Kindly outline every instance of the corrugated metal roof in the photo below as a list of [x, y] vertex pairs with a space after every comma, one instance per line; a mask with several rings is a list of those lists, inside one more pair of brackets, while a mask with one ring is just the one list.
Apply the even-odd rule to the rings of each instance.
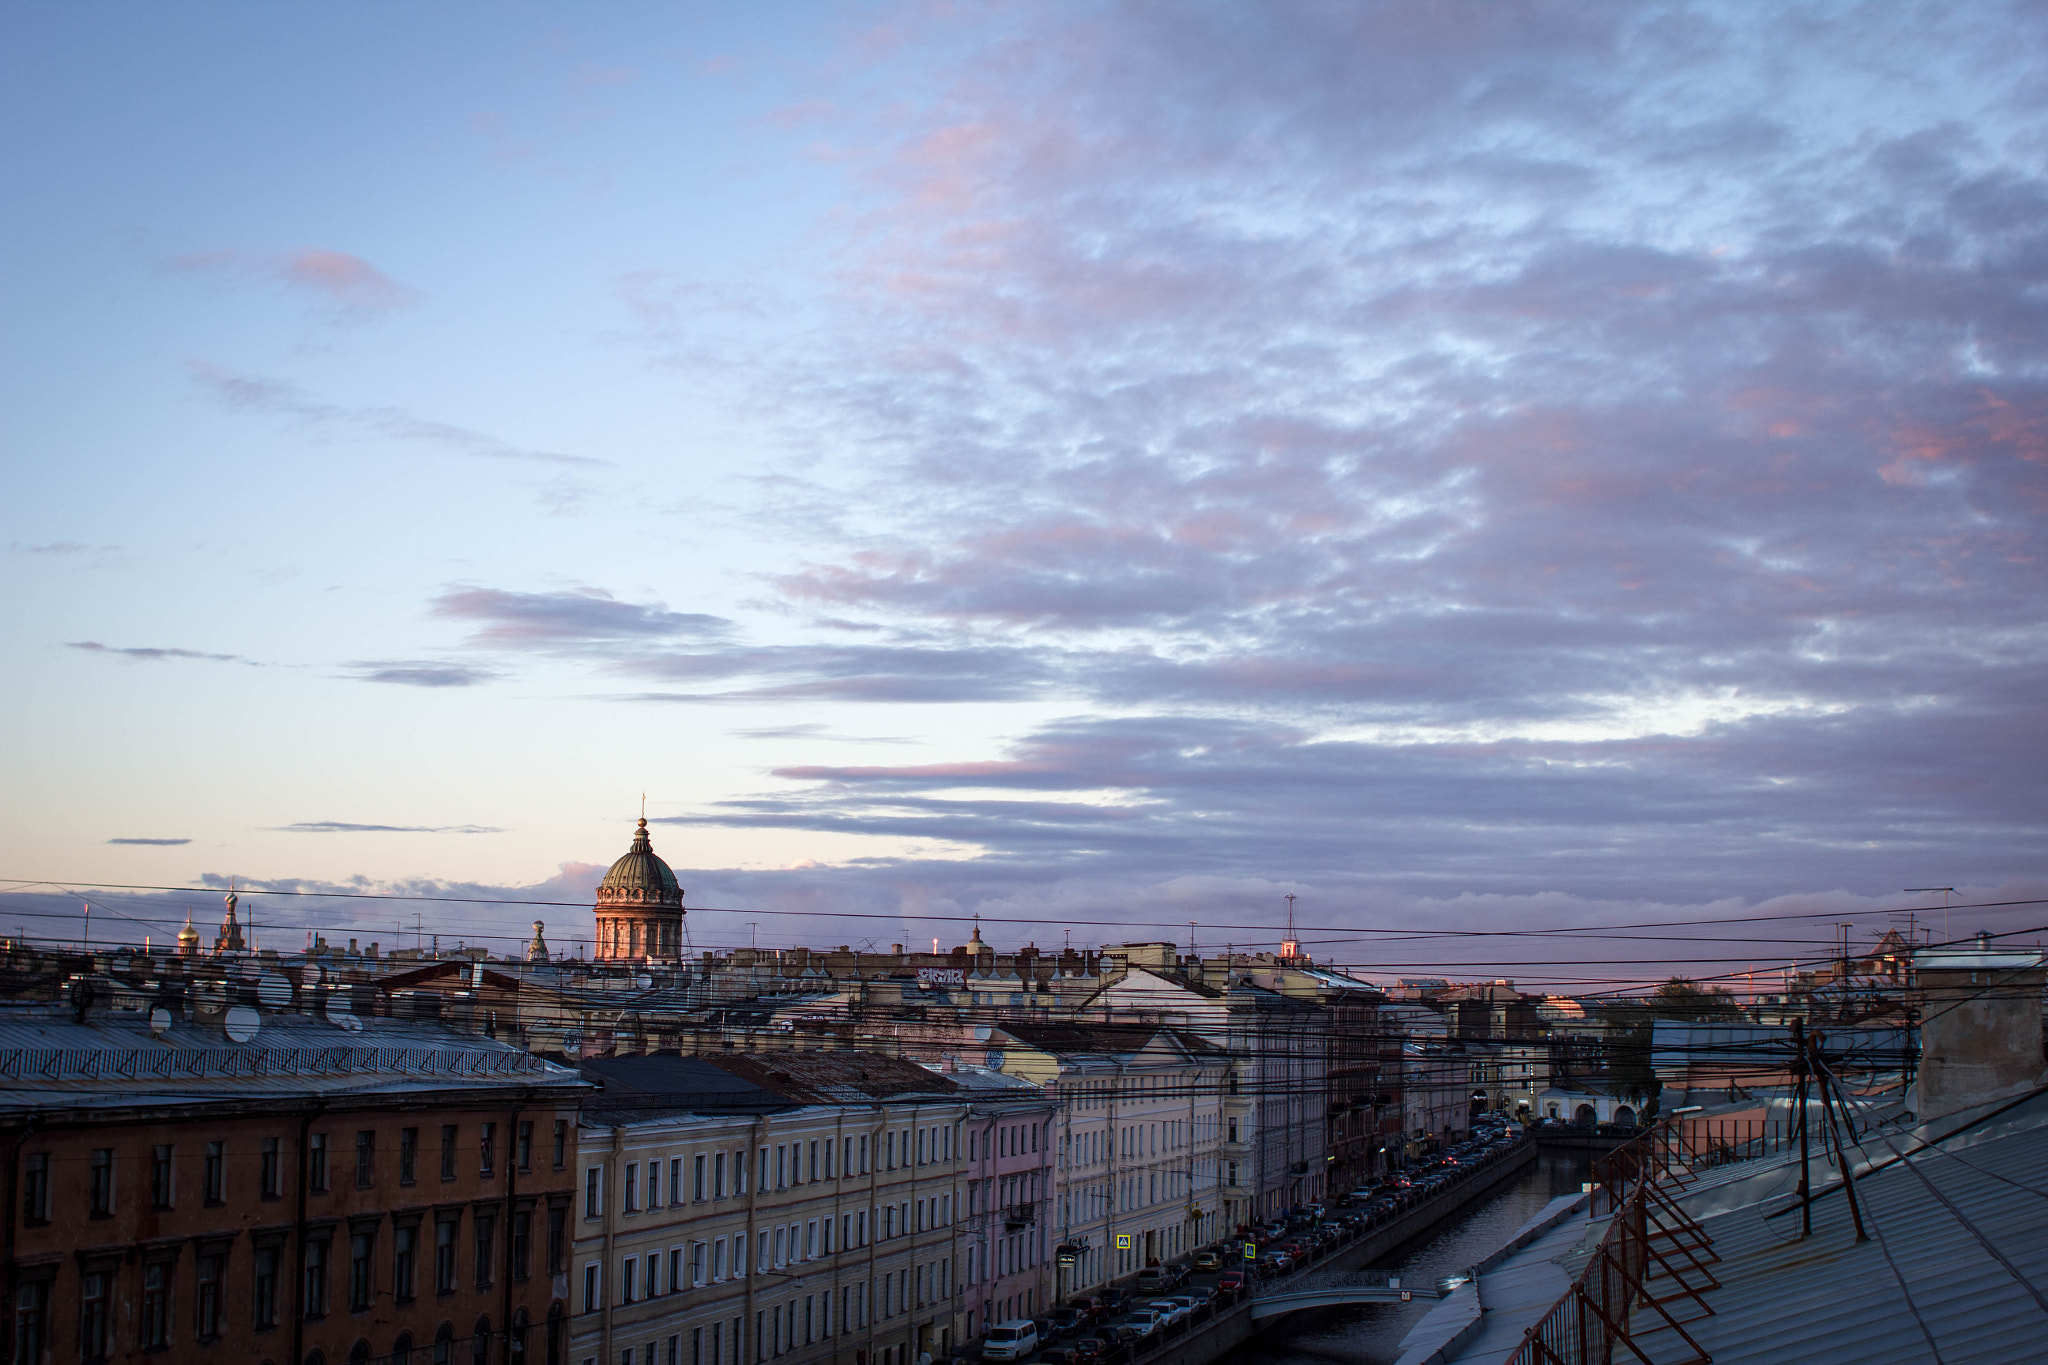
[[[1807, 1365], [1881, 1361], [2010, 1362], [2048, 1358], [2048, 1314], [1911, 1171], [1897, 1164], [1857, 1179], [1868, 1225], [1884, 1239], [1857, 1243], [1847, 1202], [1839, 1193], [1815, 1203], [1813, 1238], [1799, 1240], [1797, 1216], [1768, 1217], [1788, 1206], [1797, 1176], [1796, 1162], [1774, 1163], [1777, 1178], [1752, 1184], [1747, 1203], [1702, 1218], [1721, 1260], [1713, 1269], [1722, 1287], [1705, 1295], [1715, 1314], [1704, 1318], [1688, 1303], [1674, 1309], [1687, 1330], [1716, 1361], [1799, 1361]], [[2036, 1286], [2048, 1285], [2048, 1132], [2048, 1103], [2036, 1102], [2029, 1128], [1950, 1147], [1961, 1161], [1931, 1151], [1914, 1157], [1914, 1165]], [[1636, 1311], [1630, 1325], [1651, 1359], [1677, 1359], [1689, 1352], [1652, 1309]], [[1894, 1153], [1874, 1138], [1864, 1151], [1880, 1164]], [[1908, 1135], [1891, 1139], [1901, 1152], [1920, 1146]]]

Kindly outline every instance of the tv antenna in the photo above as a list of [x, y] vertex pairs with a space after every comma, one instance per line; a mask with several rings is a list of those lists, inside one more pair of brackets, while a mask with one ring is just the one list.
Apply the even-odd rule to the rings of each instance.
[[1943, 935], [1945, 943], [1950, 941], [1949, 924], [1949, 896], [1955, 893], [1956, 888], [1943, 886], [1937, 887], [1905, 888], [1906, 893], [1930, 893], [1939, 892], [1943, 894]]

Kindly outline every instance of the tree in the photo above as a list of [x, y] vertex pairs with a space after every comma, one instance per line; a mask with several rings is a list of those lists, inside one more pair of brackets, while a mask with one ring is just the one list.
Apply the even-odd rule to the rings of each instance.
[[1652, 1068], [1651, 1053], [1654, 1020], [1658, 1018], [1705, 1021], [1742, 1019], [1741, 1009], [1733, 993], [1722, 987], [1703, 988], [1693, 979], [1675, 976], [1660, 984], [1649, 996], [1618, 999], [1605, 1009], [1610, 1025], [1607, 1076], [1616, 1093], [1639, 1103], [1646, 1118], [1655, 1113], [1661, 1085]]

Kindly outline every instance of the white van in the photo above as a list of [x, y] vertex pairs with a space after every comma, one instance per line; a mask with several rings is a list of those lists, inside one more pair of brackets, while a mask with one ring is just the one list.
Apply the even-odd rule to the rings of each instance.
[[1018, 1319], [1003, 1322], [991, 1328], [983, 1339], [981, 1355], [984, 1360], [1019, 1360], [1031, 1354], [1040, 1344], [1036, 1324], [1030, 1319]]

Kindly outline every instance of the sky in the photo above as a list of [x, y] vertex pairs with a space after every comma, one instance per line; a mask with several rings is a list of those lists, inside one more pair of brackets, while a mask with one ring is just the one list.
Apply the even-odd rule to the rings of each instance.
[[[29, 935], [73, 936], [84, 899], [116, 937], [217, 918], [222, 886], [547, 901], [557, 947], [589, 938], [588, 894], [642, 811], [689, 892], [693, 944], [961, 942], [976, 912], [999, 947], [1153, 937], [1271, 948], [1289, 895], [1320, 953], [1396, 972], [1459, 963], [1566, 981], [1550, 950], [1421, 935], [1803, 916], [1737, 943], [1685, 945], [1701, 975], [1813, 951], [1839, 917], [1872, 934], [1895, 908], [2047, 897], [2048, 8], [2038, 4], [1275, 4], [13, 4], [0, 13], [0, 358], [0, 886]], [[521, 906], [269, 898], [274, 935], [435, 932], [509, 945], [535, 915]], [[2017, 932], [2048, 920], [2041, 905], [1971, 912], [1953, 928]]]

